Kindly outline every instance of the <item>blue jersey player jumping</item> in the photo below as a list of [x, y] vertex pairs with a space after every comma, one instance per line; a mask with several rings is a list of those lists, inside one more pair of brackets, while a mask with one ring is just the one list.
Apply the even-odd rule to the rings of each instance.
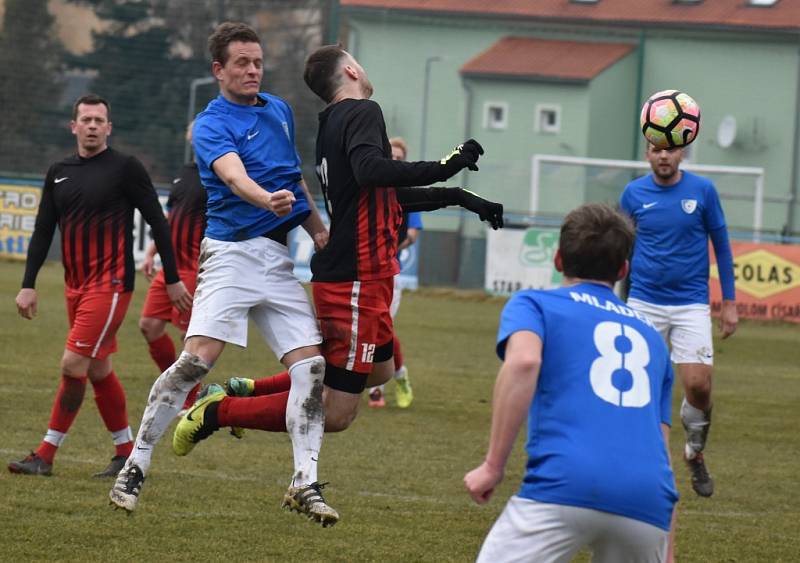
[[[198, 281], [183, 354], [153, 384], [136, 440], [135, 447], [110, 493], [111, 503], [130, 512], [135, 509], [154, 448], [185, 399], [187, 392], [207, 374], [228, 344], [246, 347], [248, 324], [251, 319], [291, 377], [285, 420], [294, 450], [295, 470], [283, 503], [326, 526], [335, 524], [339, 514], [323, 500], [317, 480], [317, 463], [323, 435], [325, 415], [322, 405], [322, 380], [326, 365], [319, 349], [322, 339], [308, 295], [293, 274], [293, 264], [286, 244], [288, 231], [302, 224], [319, 248], [327, 243], [328, 233], [308, 194], [300, 172], [300, 161], [295, 149], [294, 120], [288, 104], [276, 96], [259, 92], [263, 71], [263, 53], [258, 35], [246, 24], [229, 22], [219, 25], [209, 39], [213, 73], [222, 91], [195, 120], [193, 141], [199, 173], [207, 193], [207, 226], [200, 250]], [[172, 442], [177, 455], [187, 455], [199, 438], [210, 435], [218, 426], [218, 410], [224, 394], [220, 389], [198, 400], [180, 423]]]
[[671, 346], [671, 357], [683, 383], [685, 395], [681, 408], [681, 419], [686, 432], [685, 460], [690, 470], [693, 489], [698, 495], [706, 497], [713, 495], [714, 484], [706, 466], [703, 454], [711, 421], [713, 348], [708, 289], [710, 238], [716, 256], [723, 298], [720, 319], [721, 337], [726, 338], [735, 332], [737, 322], [733, 262], [725, 219], [717, 192], [711, 180], [679, 169], [683, 149], [658, 150], [649, 145], [647, 155], [653, 173], [632, 181], [625, 189], [620, 200], [622, 209], [634, 219], [637, 234], [631, 266], [631, 285], [628, 302], [631, 307], [647, 315]]
[[525, 561], [569, 561], [585, 546], [593, 551], [593, 562], [662, 562], [671, 557], [670, 529], [677, 496], [667, 447], [671, 412], [672, 371], [666, 344], [647, 318], [620, 301], [612, 291], [613, 284], [627, 274], [629, 254], [634, 240], [633, 226], [626, 217], [603, 204], [586, 204], [568, 214], [562, 226], [554, 266], [564, 274], [564, 286], [554, 290], [527, 290], [516, 293], [505, 306], [500, 322], [496, 352], [503, 362], [495, 385], [489, 450], [483, 463], [464, 477], [465, 486], [476, 503], [486, 503], [503, 477], [505, 466], [516, 436], [527, 415], [528, 422], [527, 465], [521, 488], [510, 500], [489, 533], [478, 556], [478, 562]]

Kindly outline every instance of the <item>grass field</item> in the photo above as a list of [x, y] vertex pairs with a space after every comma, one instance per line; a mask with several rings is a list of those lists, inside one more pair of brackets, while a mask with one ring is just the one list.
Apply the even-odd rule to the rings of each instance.
[[[19, 477], [0, 470], [0, 561], [472, 561], [490, 525], [519, 484], [524, 462], [520, 443], [494, 500], [485, 508], [474, 505], [462, 489], [462, 475], [480, 461], [487, 445], [492, 384], [499, 364], [492, 351], [502, 299], [427, 290], [404, 296], [397, 323], [417, 397], [411, 409], [364, 410], [348, 432], [326, 436], [320, 465], [321, 477], [331, 482], [325, 494], [343, 517], [333, 529], [322, 529], [277, 508], [291, 472], [291, 447], [286, 435], [251, 432], [240, 442], [220, 431], [186, 458], [172, 456], [170, 432], [158, 447], [136, 514], [111, 511], [106, 497], [111, 483], [89, 477], [106, 464], [114, 451], [88, 389], [84, 406], [57, 458], [52, 478]], [[677, 553], [679, 561], [718, 562], [800, 561], [800, 326], [743, 323], [734, 339], [717, 344], [716, 407], [707, 458], [718, 487], [713, 499], [701, 499], [692, 494], [684, 466], [675, 468], [680, 492]], [[0, 340], [2, 347], [0, 378], [0, 454], [4, 462], [20, 458], [37, 445], [44, 434], [59, 375], [58, 364], [67, 330], [60, 264], [47, 264], [39, 277], [40, 313], [32, 323], [18, 317], [13, 302], [24, 269], [20, 264], [0, 263]], [[131, 424], [135, 432], [151, 382], [158, 375], [136, 326], [146, 284], [142, 278], [120, 334], [115, 366], [127, 392]], [[276, 372], [278, 364], [260, 341], [253, 337], [247, 350], [228, 349], [208, 380], [217, 381], [234, 374], [257, 376]], [[675, 428], [671, 445], [674, 459], [680, 459], [682, 429]], [[680, 396], [676, 393], [673, 404], [676, 421]]]

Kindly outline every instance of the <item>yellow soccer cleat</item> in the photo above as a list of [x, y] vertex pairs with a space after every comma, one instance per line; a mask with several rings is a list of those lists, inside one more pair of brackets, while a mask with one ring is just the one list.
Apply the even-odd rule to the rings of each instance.
[[403, 365], [398, 372], [403, 375], [396, 376], [394, 380], [396, 384], [395, 395], [396, 403], [399, 408], [408, 408], [412, 404], [413, 398], [413, 392], [408, 375], [408, 369]]
[[208, 388], [207, 393], [196, 401], [190, 410], [181, 418], [173, 434], [173, 450], [176, 455], [183, 456], [189, 454], [197, 443], [213, 434], [219, 427], [217, 422], [216, 411], [217, 406], [226, 396], [222, 387], [213, 383]]

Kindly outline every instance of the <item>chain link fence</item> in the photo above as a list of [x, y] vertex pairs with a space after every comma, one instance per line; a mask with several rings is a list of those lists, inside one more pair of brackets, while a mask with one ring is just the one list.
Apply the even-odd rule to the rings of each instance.
[[[327, 39], [333, 2], [319, 0], [0, 0], [0, 177], [42, 177], [50, 163], [76, 151], [69, 125], [72, 103], [81, 95], [92, 91], [110, 100], [113, 132], [108, 143], [141, 159], [157, 184], [170, 181], [185, 158], [184, 134], [189, 119], [219, 93], [211, 74], [206, 42], [209, 35], [221, 21], [243, 21], [253, 26], [262, 40], [265, 70], [262, 88], [286, 99], [295, 111], [298, 150], [304, 163], [304, 176], [312, 178], [317, 114], [323, 106], [302, 82], [302, 70], [306, 54]], [[309, 186], [316, 190], [316, 182], [309, 180]]]

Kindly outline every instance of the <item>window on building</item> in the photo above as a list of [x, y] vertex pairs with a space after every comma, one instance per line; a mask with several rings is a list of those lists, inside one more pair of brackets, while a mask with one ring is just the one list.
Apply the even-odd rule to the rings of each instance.
[[536, 106], [535, 115], [535, 122], [534, 126], [536, 132], [545, 133], [558, 133], [560, 130], [560, 106], [549, 104], [541, 104]]
[[508, 124], [508, 104], [504, 102], [486, 102], [484, 105], [484, 128], [498, 130], [506, 129]]

